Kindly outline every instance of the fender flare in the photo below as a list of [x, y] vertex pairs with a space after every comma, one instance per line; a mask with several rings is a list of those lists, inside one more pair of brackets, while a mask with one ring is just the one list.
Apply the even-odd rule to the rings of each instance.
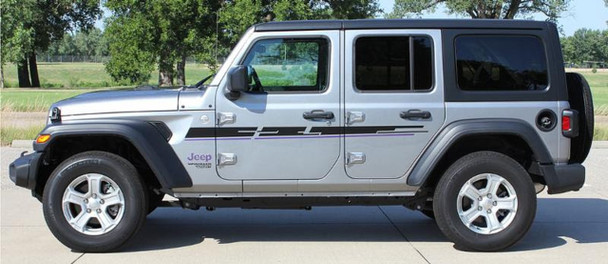
[[407, 179], [407, 184], [411, 186], [420, 186], [425, 183], [432, 171], [452, 145], [460, 139], [466, 136], [477, 135], [513, 135], [522, 138], [528, 145], [533, 152], [534, 157], [539, 164], [552, 164], [553, 160], [549, 152], [538, 134], [532, 126], [525, 122], [517, 119], [474, 119], [458, 121], [450, 124], [446, 126], [426, 149], [415, 165]]
[[71, 121], [54, 124], [50, 124], [39, 134], [47, 134], [51, 135], [50, 140], [42, 144], [34, 142], [34, 150], [37, 152], [43, 152], [59, 138], [70, 136], [118, 136], [130, 142], [139, 152], [155, 175], [164, 190], [169, 190], [173, 188], [192, 187], [192, 181], [189, 175], [165, 137], [161, 133], [154, 125], [146, 121], [130, 120], [98, 120], [92, 121]]

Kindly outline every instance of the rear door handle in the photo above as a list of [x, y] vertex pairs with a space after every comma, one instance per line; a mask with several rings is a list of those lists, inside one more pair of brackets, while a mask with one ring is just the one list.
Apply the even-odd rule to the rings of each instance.
[[334, 119], [334, 115], [333, 112], [329, 111], [318, 110], [314, 110], [312, 111], [303, 113], [303, 118], [309, 120], [317, 120], [324, 119], [329, 120]]
[[413, 120], [426, 119], [430, 119], [431, 117], [431, 113], [428, 111], [424, 111], [417, 109], [409, 109], [411, 110], [401, 112], [399, 116], [403, 119]]

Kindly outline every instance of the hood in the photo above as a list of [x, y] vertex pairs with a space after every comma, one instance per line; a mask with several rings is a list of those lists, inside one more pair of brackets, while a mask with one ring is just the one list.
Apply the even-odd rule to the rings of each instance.
[[178, 103], [179, 89], [171, 90], [138, 90], [116, 91], [106, 91], [86, 93], [60, 101], [52, 105], [51, 109], [57, 106], [61, 111], [62, 116], [89, 114], [114, 113], [121, 112], [163, 111], [176, 111], [178, 108]]

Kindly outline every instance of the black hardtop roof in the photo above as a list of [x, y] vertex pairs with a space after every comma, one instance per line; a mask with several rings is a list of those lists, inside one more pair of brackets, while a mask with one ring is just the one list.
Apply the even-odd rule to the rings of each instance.
[[456, 28], [459, 29], [471, 28], [480, 29], [545, 29], [556, 26], [552, 22], [525, 20], [484, 19], [364, 19], [360, 20], [309, 20], [293, 21], [271, 22], [254, 25], [255, 31], [261, 32], [266, 31], [284, 31], [307, 30], [332, 30], [355, 29], [412, 29], [421, 28], [444, 29]]

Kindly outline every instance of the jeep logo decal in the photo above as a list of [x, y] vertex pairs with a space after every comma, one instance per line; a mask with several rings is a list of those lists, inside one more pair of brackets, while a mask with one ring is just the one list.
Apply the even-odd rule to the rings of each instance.
[[207, 154], [189, 153], [191, 154], [187, 157], [188, 161], [201, 161], [208, 162], [212, 159], [212, 155], [211, 154]]
[[214, 157], [210, 154], [192, 153], [191, 153], [186, 157], [187, 161], [187, 165], [192, 166], [194, 166], [199, 169], [208, 169], [212, 167], [212, 163], [210, 162], [213, 158]]

